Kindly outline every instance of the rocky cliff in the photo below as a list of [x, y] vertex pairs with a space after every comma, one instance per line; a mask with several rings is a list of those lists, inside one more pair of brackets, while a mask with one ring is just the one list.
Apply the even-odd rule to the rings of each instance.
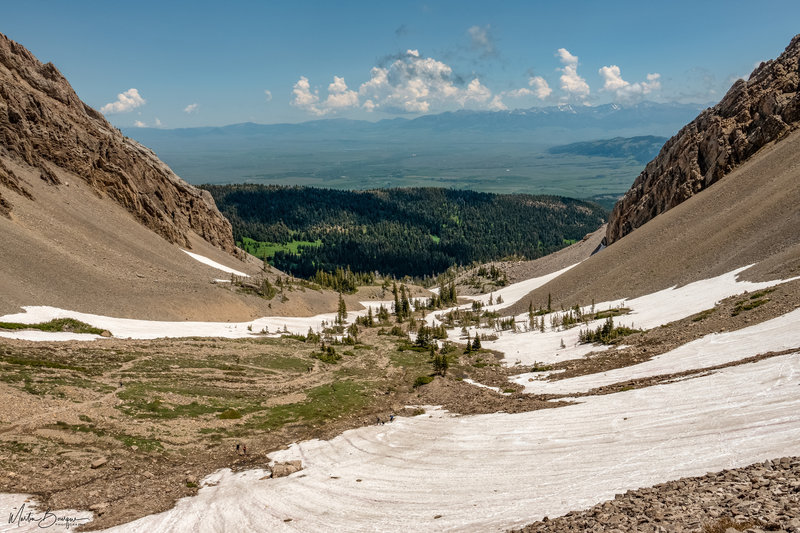
[[42, 64], [25, 48], [0, 34], [0, 216], [13, 213], [13, 202], [7, 193], [3, 196], [3, 187], [29, 198], [33, 198], [28, 185], [3, 162], [4, 157], [37, 169], [41, 179], [55, 187], [62, 186], [63, 170], [87, 182], [101, 196], [106, 196], [121, 205], [143, 224], [171, 242], [190, 248], [189, 233], [194, 232], [210, 243], [230, 253], [237, 253], [230, 224], [218, 211], [209, 193], [191, 186], [176, 175], [148, 149], [123, 135], [106, 121], [102, 115], [82, 102], [67, 81], [52, 63]]
[[767, 144], [782, 138], [800, 125], [800, 35], [797, 35], [779, 58], [759, 64], [747, 81], [738, 79], [718, 104], [702, 112], [698, 117], [665, 143], [658, 156], [648, 164], [622, 199], [614, 207], [608, 226], [606, 237], [607, 244], [613, 243], [659, 214], [668, 210], [716, 182]]

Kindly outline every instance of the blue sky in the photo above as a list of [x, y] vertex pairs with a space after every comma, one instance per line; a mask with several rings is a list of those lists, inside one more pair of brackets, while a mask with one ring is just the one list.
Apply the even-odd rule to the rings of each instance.
[[42, 61], [52, 61], [70, 81], [80, 97], [119, 127], [142, 125], [174, 128], [246, 122], [273, 123], [340, 117], [373, 120], [461, 109], [513, 109], [567, 102], [588, 105], [645, 100], [707, 103], [718, 101], [736, 77], [747, 76], [760, 61], [776, 57], [800, 29], [800, 1], [753, 1], [591, 2], [484, 1], [398, 2], [371, 1], [309, 2], [161, 2], [49, 1], [28, 0], [3, 6], [0, 31], [28, 48]]

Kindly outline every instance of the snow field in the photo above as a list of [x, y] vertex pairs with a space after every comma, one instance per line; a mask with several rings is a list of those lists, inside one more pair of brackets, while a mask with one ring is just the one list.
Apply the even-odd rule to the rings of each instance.
[[[73, 318], [111, 332], [115, 337], [137, 339], [200, 337], [240, 338], [260, 335], [265, 329], [269, 335], [275, 336], [285, 333], [305, 335], [310, 327], [315, 332], [321, 331], [323, 324], [329, 325], [333, 323], [337, 313], [326, 313], [308, 317], [264, 317], [248, 322], [229, 323], [225, 322], [155, 321], [117, 318], [72, 311], [46, 306], [25, 306], [22, 313], [10, 314], [0, 317], [0, 321], [30, 324], [45, 322], [61, 318]], [[0, 332], [0, 337], [38, 341], [60, 341], [95, 340], [103, 338], [96, 335], [28, 330]], [[375, 314], [381, 303], [385, 305], [393, 302], [371, 302], [362, 302], [366, 309], [348, 313], [348, 323], [354, 321], [355, 317], [367, 314], [366, 306], [372, 306]]]
[[199, 254], [193, 253], [182, 249], [182, 251], [194, 259], [202, 263], [222, 271], [242, 277], [250, 277], [249, 275], [240, 271], [228, 267]]
[[[787, 314], [746, 328], [730, 332], [710, 334], [639, 364], [607, 371], [550, 382], [537, 380], [541, 373], [527, 373], [516, 376], [511, 380], [524, 386], [526, 393], [543, 394], [571, 394], [585, 392], [595, 388], [625, 381], [710, 367], [737, 361], [772, 351], [776, 352], [792, 349], [800, 349], [800, 308]], [[527, 381], [533, 377], [536, 381]]]
[[219, 485], [203, 487], [198, 496], [181, 500], [174, 509], [109, 530], [117, 532], [184, 531], [500, 531], [542, 518], [589, 507], [624, 491], [710, 471], [737, 467], [775, 457], [800, 454], [800, 402], [797, 388], [800, 358], [796, 353], [724, 369], [702, 377], [610, 395], [583, 398], [584, 402], [566, 407], [515, 414], [397, 418], [394, 423], [351, 430], [329, 441], [310, 440], [271, 455], [275, 461], [301, 459], [305, 469], [286, 478], [260, 480], [264, 472], [257, 470], [235, 474], [223, 469], [212, 477]]
[[[632, 309], [629, 314], [614, 317], [614, 325], [648, 329], [690, 316], [713, 306], [722, 299], [742, 293], [758, 291], [774, 285], [796, 280], [800, 277], [756, 283], [736, 280], [739, 274], [754, 265], [749, 265], [716, 277], [688, 284], [682, 287], [673, 287], [637, 298], [603, 302], [595, 305], [595, 310], [600, 311], [620, 307]], [[499, 350], [505, 354], [505, 364], [510, 366], [516, 364], [554, 363], [582, 357], [592, 351], [607, 350], [608, 346], [578, 344], [580, 329], [588, 326], [580, 325], [566, 330], [554, 329], [550, 325], [552, 315], [561, 315], [560, 310], [537, 318], [545, 321], [545, 332], [535, 331], [497, 331], [484, 328], [468, 328], [470, 335], [481, 334], [494, 334], [498, 336], [498, 340], [481, 342], [484, 348]], [[523, 313], [514, 317], [519, 328], [524, 328], [528, 321], [528, 313]], [[449, 339], [459, 341], [460, 328], [449, 330]], [[593, 329], [603, 324], [604, 319], [589, 322], [588, 327]], [[499, 306], [504, 307], [513, 303], [510, 299]], [[583, 307], [581, 312], [590, 313], [590, 307]], [[485, 309], [500, 309], [495, 305]], [[563, 339], [566, 348], [560, 348]], [[511, 291], [516, 294], [522, 291]]]

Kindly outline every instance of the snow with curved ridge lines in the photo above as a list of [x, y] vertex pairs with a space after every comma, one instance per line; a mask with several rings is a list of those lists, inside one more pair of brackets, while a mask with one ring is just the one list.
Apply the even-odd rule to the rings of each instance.
[[351, 430], [329, 441], [306, 441], [271, 456], [278, 461], [301, 459], [305, 469], [286, 478], [261, 480], [263, 470], [235, 473], [220, 470], [209, 479], [220, 484], [202, 488], [197, 496], [183, 499], [173, 509], [108, 530], [114, 532], [321, 531], [501, 531], [542, 518], [589, 507], [622, 492], [686, 476], [745, 465], [775, 457], [800, 454], [800, 356], [792, 354], [720, 370], [714, 374], [669, 384], [602, 396], [584, 398], [585, 402], [570, 406], [515, 414], [397, 418], [394, 423]]

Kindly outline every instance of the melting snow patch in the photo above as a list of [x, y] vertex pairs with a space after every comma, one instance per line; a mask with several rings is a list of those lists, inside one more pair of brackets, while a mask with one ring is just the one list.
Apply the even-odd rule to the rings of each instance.
[[528, 373], [515, 376], [511, 381], [524, 385], [526, 393], [545, 394], [569, 394], [585, 392], [595, 388], [629, 380], [676, 373], [688, 370], [705, 368], [733, 362], [771, 351], [775, 352], [800, 348], [800, 308], [787, 314], [755, 325], [731, 332], [710, 334], [639, 364], [598, 373], [549, 382], [545, 381], [528, 381], [536, 373]]
[[[118, 338], [150, 339], [159, 338], [202, 337], [240, 338], [256, 335], [262, 332], [273, 334], [289, 333], [306, 334], [309, 328], [319, 331], [323, 323], [330, 324], [336, 318], [336, 312], [307, 317], [265, 317], [249, 322], [232, 323], [222, 322], [185, 322], [154, 321], [108, 317], [44, 306], [26, 306], [23, 313], [0, 316], [0, 321], [32, 324], [62, 318], [74, 318], [98, 328], [109, 330]], [[99, 337], [65, 333], [56, 333], [23, 331], [3, 332], [3, 337], [19, 339], [56, 341], [67, 340], [91, 340]]]
[[[596, 311], [624, 307], [630, 309], [630, 313], [614, 317], [615, 324], [640, 329], [648, 329], [690, 316], [713, 306], [722, 299], [742, 293], [761, 290], [771, 286], [796, 280], [800, 277], [762, 282], [738, 281], [738, 275], [753, 265], [749, 265], [717, 277], [699, 281], [680, 287], [674, 287], [636, 298], [604, 302], [593, 306]], [[545, 323], [545, 331], [533, 330], [518, 332], [470, 328], [470, 334], [481, 333], [498, 335], [497, 341], [483, 341], [483, 347], [503, 352], [506, 357], [504, 363], [509, 366], [514, 362], [529, 365], [536, 362], [551, 363], [580, 358], [592, 351], [606, 350], [610, 347], [579, 343], [579, 334], [581, 327], [597, 328], [605, 320], [598, 320], [564, 330], [551, 327], [551, 319], [564, 313], [554, 312], [537, 318]], [[515, 317], [518, 328], [527, 329], [528, 313], [523, 313]], [[451, 340], [458, 340], [456, 329], [449, 331]], [[483, 307], [489, 310], [498, 309], [508, 304]], [[582, 312], [588, 314], [591, 308], [583, 307]]]
[[196, 260], [202, 263], [222, 271], [239, 276], [244, 277], [251, 277], [247, 274], [242, 272], [223, 265], [204, 256], [190, 252], [186, 250], [181, 250]]
[[504, 392], [498, 387], [489, 386], [484, 384], [479, 383], [467, 378], [464, 378], [463, 382], [479, 387], [488, 389], [504, 395], [510, 395], [510, 393]]

